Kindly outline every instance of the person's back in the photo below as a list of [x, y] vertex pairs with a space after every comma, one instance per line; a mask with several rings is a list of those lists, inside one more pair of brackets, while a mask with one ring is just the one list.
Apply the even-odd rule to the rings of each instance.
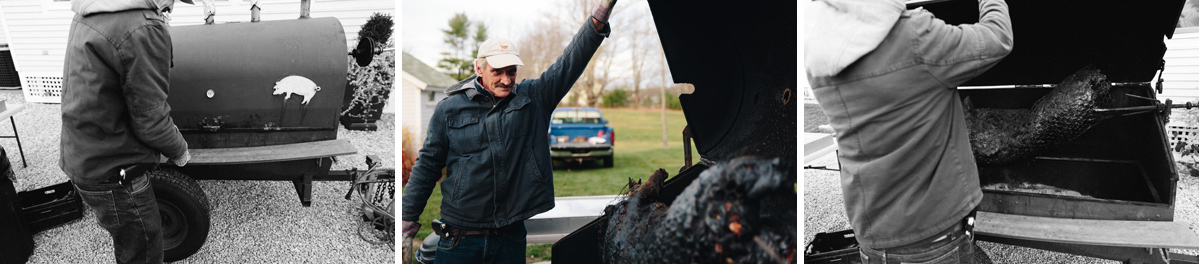
[[164, 13], [173, 7], [173, 0], [80, 0], [72, 2], [72, 10], [76, 13], [69, 32], [63, 71], [62, 117], [60, 167], [71, 180], [83, 201], [96, 214], [99, 225], [108, 231], [113, 240], [114, 254], [117, 263], [162, 263], [164, 250], [161, 222], [153, 189], [145, 173], [158, 165], [161, 155], [166, 155], [177, 166], [183, 166], [190, 158], [185, 141], [169, 116], [170, 108], [166, 101], [171, 63], [172, 47]]
[[[868, 249], [897, 248], [939, 240], [977, 206], [982, 197], [976, 167], [969, 144], [962, 103], [956, 90], [957, 86], [984, 72], [1007, 55], [1012, 48], [1012, 36], [1005, 3], [1000, 0], [980, 1], [980, 23], [971, 25], [950, 26], [923, 9], [902, 11], [890, 26], [883, 22], [873, 26], [879, 40], [877, 47], [860, 50], [858, 54], [827, 49], [850, 35], [806, 33], [806, 64], [815, 96], [835, 131], [839, 147], [844, 201], [851, 225], [861, 246]], [[892, 2], [891, 11], [904, 4]], [[812, 45], [813, 41], [832, 41]]]

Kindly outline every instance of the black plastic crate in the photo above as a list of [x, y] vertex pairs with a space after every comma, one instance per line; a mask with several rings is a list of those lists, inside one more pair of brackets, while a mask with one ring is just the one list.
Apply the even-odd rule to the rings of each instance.
[[43, 231], [82, 218], [82, 203], [78, 193], [74, 189], [70, 181], [31, 191], [19, 192], [22, 209], [22, 217], [28, 226], [31, 233]]
[[808, 245], [805, 252], [804, 263], [837, 264], [857, 264], [861, 263], [861, 258], [859, 254], [859, 246], [852, 229], [842, 231], [816, 234], [813, 239]]

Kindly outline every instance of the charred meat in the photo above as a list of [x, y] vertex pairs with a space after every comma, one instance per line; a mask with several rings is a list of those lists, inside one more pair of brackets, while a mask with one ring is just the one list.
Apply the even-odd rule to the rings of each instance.
[[607, 263], [795, 263], [795, 203], [791, 202], [790, 213], [763, 213], [772, 210], [763, 207], [787, 207], [770, 205], [776, 197], [795, 197], [795, 191], [781, 169], [779, 159], [739, 158], [718, 164], [701, 173], [670, 205], [659, 202], [659, 191], [668, 174], [660, 168], [645, 183], [630, 181], [628, 192], [617, 204], [608, 206], [605, 210], [607, 218], [600, 247], [603, 260]]
[[1110, 86], [1105, 76], [1099, 70], [1086, 66], [1064, 80], [1048, 94], [1036, 101], [1030, 109], [1007, 109], [973, 108], [969, 97], [965, 99], [966, 112], [970, 141], [976, 161], [985, 164], [1000, 164], [1023, 160], [1033, 157], [1037, 153], [1077, 137], [1109, 116], [1094, 111], [1109, 100]]

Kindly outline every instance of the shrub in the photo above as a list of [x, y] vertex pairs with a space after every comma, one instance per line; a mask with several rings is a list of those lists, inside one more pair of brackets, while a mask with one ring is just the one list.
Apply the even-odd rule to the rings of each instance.
[[619, 107], [623, 107], [627, 106], [630, 96], [629, 92], [623, 89], [616, 89], [606, 93], [603, 97], [603, 101], [601, 104], [602, 106], [612, 108]]
[[682, 110], [682, 108], [678, 95], [668, 93], [666, 98], [667, 108], [677, 110]]

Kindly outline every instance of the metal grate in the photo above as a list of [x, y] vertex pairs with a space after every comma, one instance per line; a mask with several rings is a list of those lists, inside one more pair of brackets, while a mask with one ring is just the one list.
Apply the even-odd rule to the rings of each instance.
[[26, 76], [22, 76], [23, 86], [23, 92], [26, 102], [45, 103], [61, 103], [62, 85], [62, 81], [63, 77], [59, 74], [52, 75], [46, 74], [38, 74], [34, 73]]

